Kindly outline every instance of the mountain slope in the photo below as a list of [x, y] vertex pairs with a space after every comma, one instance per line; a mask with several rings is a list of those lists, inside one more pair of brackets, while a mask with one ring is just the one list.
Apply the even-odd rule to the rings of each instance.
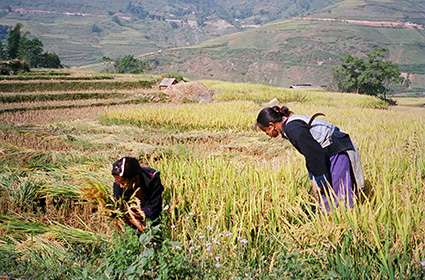
[[[261, 82], [282, 85], [300, 82], [310, 82], [318, 85], [330, 83], [331, 70], [344, 53], [363, 55], [375, 47], [387, 47], [390, 51], [389, 59], [402, 65], [402, 70], [409, 73], [412, 80], [412, 91], [421, 91], [425, 86], [425, 2], [421, 0], [271, 0], [267, 1], [253, 0], [200, 0], [196, 1], [180, 0], [142, 0], [136, 1], [72, 0], [22, 0], [18, 1], [4, 0], [0, 3], [0, 25], [12, 25], [18, 22], [24, 23], [25, 28], [41, 38], [48, 49], [56, 51], [67, 65], [84, 65], [98, 62], [103, 55], [116, 57], [128, 54], [150, 54], [145, 57], [159, 65], [156, 71], [177, 71], [192, 77]], [[291, 20], [281, 20], [292, 16]]]
[[258, 0], [247, 1], [241, 0], [203, 0], [199, 1], [175, 0], [112, 1], [100, 0], [30, 0], [2, 0], [0, 4], [0, 25], [13, 25], [19, 22], [24, 23], [24, 29], [41, 38], [48, 49], [55, 51], [61, 56], [66, 65], [79, 65], [93, 63], [100, 60], [103, 55], [116, 57], [128, 54], [135, 54], [149, 52], [165, 48], [196, 44], [211, 38], [239, 31], [245, 28], [288, 17], [306, 14], [312, 11], [325, 7], [335, 0], [271, 0], [267, 2]]
[[333, 5], [330, 5], [322, 11], [316, 14], [317, 16], [326, 17], [352, 19], [377, 20], [383, 20], [400, 21], [417, 23], [421, 24], [425, 24], [425, 1], [421, 0], [405, 0], [401, 1], [389, 0], [346, 0], [337, 2]]
[[413, 87], [424, 87], [422, 74], [425, 74], [425, 31], [416, 29], [386, 28], [334, 22], [295, 19], [267, 25], [260, 28], [221, 37], [190, 48], [179, 49], [155, 55], [154, 59], [159, 63], [158, 71], [179, 71], [192, 77], [259, 82], [286, 86], [293, 83], [310, 82], [317, 85], [328, 84], [331, 79], [331, 72], [333, 65], [337, 64], [344, 53], [350, 53], [356, 55], [363, 55], [375, 47], [387, 47], [390, 51], [389, 59], [401, 65], [403, 70], [416, 73], [410, 77], [414, 80]]

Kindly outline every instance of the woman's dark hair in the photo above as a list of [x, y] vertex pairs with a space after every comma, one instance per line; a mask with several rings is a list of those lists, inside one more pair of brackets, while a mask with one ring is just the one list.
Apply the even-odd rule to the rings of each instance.
[[270, 122], [274, 123], [283, 121], [283, 117], [288, 117], [289, 115], [293, 113], [285, 106], [280, 107], [278, 106], [275, 106], [271, 107], [267, 107], [262, 109], [259, 113], [257, 117], [257, 125], [264, 128], [268, 126]]

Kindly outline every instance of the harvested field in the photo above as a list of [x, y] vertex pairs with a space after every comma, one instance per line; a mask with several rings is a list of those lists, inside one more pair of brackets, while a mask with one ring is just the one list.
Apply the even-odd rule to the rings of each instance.
[[46, 82], [32, 81], [22, 82], [8, 81], [0, 82], [0, 93], [5, 92], [22, 92], [45, 91], [57, 91], [74, 90], [72, 91], [81, 90], [101, 90], [112, 89], [119, 90], [140, 89], [151, 88], [156, 82], [155, 80], [129, 81], [108, 81], [83, 81], [79, 82], [67, 81], [52, 81]]
[[92, 99], [111, 98], [120, 96], [125, 97], [125, 95], [120, 93], [83, 93], [78, 92], [74, 93], [67, 93], [45, 94], [16, 94], [0, 95], [0, 103], [12, 103], [27, 102], [44, 101], [67, 100], [77, 100]]
[[35, 81], [44, 80], [50, 80], [48, 81], [57, 80], [70, 81], [91, 80], [111, 80], [115, 78], [112, 76], [74, 76], [64, 76], [60, 75], [54, 76], [47, 75], [47, 76], [42, 75], [38, 76], [34, 75], [23, 75], [21, 76], [0, 76], [0, 81], [24, 81], [37, 80]]

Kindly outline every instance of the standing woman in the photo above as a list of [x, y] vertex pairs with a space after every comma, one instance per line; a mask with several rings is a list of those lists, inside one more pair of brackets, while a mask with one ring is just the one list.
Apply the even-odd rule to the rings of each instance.
[[316, 114], [312, 117], [301, 115], [295, 115], [285, 106], [281, 107], [275, 106], [273, 107], [267, 107], [261, 110], [257, 118], [257, 126], [270, 137], [274, 138], [280, 135], [284, 138], [289, 140], [292, 145], [305, 157], [306, 165], [309, 175], [314, 187], [320, 194], [322, 206], [328, 211], [342, 203], [347, 207], [353, 207], [354, 203], [354, 192], [355, 188], [362, 189], [364, 185], [364, 178], [360, 160], [359, 154], [349, 136], [334, 125], [321, 120], [314, 120], [315, 117], [322, 114]]

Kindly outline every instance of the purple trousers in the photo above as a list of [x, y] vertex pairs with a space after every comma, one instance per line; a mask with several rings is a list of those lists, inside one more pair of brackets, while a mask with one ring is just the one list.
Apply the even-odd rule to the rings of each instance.
[[347, 207], [352, 208], [354, 203], [353, 201], [354, 193], [353, 180], [351, 174], [351, 167], [349, 158], [347, 154], [343, 152], [331, 156], [330, 161], [330, 170], [332, 182], [332, 189], [325, 194], [321, 194], [321, 207], [324, 208], [323, 210], [329, 211], [335, 207], [337, 207], [342, 203]]

